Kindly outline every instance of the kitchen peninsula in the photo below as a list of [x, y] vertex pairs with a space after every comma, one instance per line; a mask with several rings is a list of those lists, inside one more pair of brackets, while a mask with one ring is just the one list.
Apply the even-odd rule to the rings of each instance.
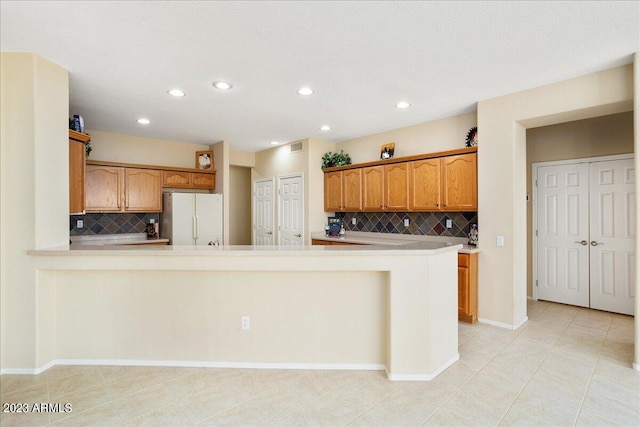
[[[417, 242], [398, 246], [303, 246], [299, 247], [257, 246], [105, 246], [35, 250], [29, 252], [37, 266], [38, 322], [38, 351], [34, 373], [57, 364], [111, 364], [312, 369], [386, 369], [389, 380], [430, 380], [458, 360], [457, 320], [457, 253], [461, 246], [437, 242]], [[241, 329], [242, 317], [250, 317], [249, 329]]]

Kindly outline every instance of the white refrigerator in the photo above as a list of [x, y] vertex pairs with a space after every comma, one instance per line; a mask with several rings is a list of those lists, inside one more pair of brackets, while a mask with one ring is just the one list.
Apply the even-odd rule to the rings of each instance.
[[162, 237], [170, 239], [169, 244], [176, 245], [223, 245], [223, 215], [222, 194], [190, 193], [163, 193], [163, 211], [160, 216]]

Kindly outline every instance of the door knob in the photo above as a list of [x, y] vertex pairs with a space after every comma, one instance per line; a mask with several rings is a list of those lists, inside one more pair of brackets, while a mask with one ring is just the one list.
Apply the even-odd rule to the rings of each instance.
[[595, 246], [594, 247], [598, 245], [604, 245], [604, 243], [596, 242], [597, 241], [592, 241], [590, 242], [591, 246]]
[[573, 243], [578, 243], [584, 246], [585, 245], [586, 245], [589, 243], [585, 240], [581, 240], [583, 241], [576, 241]]
[[299, 234], [296, 234], [295, 237], [301, 237], [301, 236], [300, 232]]

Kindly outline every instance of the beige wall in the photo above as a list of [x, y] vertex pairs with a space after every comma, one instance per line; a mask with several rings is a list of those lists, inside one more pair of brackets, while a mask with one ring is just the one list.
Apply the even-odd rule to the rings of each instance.
[[234, 166], [230, 166], [230, 171], [229, 175], [230, 181], [230, 210], [233, 214], [229, 218], [230, 235], [228, 244], [233, 245], [251, 245], [251, 229], [252, 225], [251, 220], [251, 169], [246, 167]]
[[[466, 133], [477, 124], [476, 112], [465, 114], [429, 122], [345, 141], [337, 144], [337, 150], [343, 150], [350, 155], [353, 163], [360, 163], [380, 159], [380, 148], [384, 143], [395, 142], [395, 150], [394, 157], [398, 157], [456, 149], [465, 147]], [[483, 135], [479, 133], [480, 143]]]
[[[633, 99], [633, 66], [629, 65], [497, 98], [478, 102], [478, 126], [481, 134], [478, 152], [479, 231], [481, 252], [479, 258], [479, 319], [510, 327], [519, 327], [527, 318], [527, 229], [526, 225], [527, 209], [525, 196], [526, 190], [526, 128], [553, 124], [631, 110]], [[504, 247], [496, 247], [496, 236], [504, 236]]]
[[251, 152], [247, 152], [236, 150], [230, 150], [230, 158], [229, 163], [233, 166], [239, 166], [252, 168], [255, 167], [255, 153]]
[[214, 167], [216, 171], [216, 180], [215, 193], [221, 193], [223, 196], [223, 243], [228, 245], [230, 234], [230, 203], [229, 150], [229, 143], [226, 141], [222, 141], [208, 147], [209, 150], [213, 150], [214, 154]]
[[532, 201], [527, 204], [527, 296], [532, 297], [532, 212], [534, 205], [532, 198], [533, 193], [532, 182], [532, 164], [539, 162], [573, 159], [620, 154], [633, 153], [634, 148], [633, 119], [633, 111], [547, 126], [528, 129], [526, 137], [527, 165], [527, 193]]
[[27, 254], [28, 249], [68, 245], [68, 209], [69, 205], [68, 168], [68, 72], [58, 66], [33, 54], [13, 53], [2, 53], [0, 63], [1, 134], [0, 157], [0, 293], [0, 367], [27, 367], [53, 356], [52, 341], [36, 333], [38, 326], [52, 328], [55, 309], [49, 306], [36, 313], [37, 301], [52, 297], [52, 289], [36, 289], [36, 272], [31, 259]]
[[[640, 156], [636, 155], [640, 152], [640, 52], [634, 53], [634, 89], [633, 93], [634, 99], [634, 152], [636, 153], [634, 160], [635, 171], [640, 171]], [[636, 277], [635, 308], [635, 337], [634, 341], [635, 345], [634, 361], [633, 365], [636, 370], [640, 371], [640, 272], [640, 268], [636, 265], [635, 271]], [[636, 220], [635, 229], [640, 231], [640, 197], [636, 197]], [[640, 251], [640, 240], [636, 235], [636, 239], [635, 252], [637, 261]], [[640, 193], [640, 180], [636, 179], [636, 195]]]
[[210, 150], [209, 146], [176, 141], [147, 138], [99, 131], [87, 130], [91, 137], [92, 152], [90, 156], [90, 160], [98, 160], [119, 162], [191, 168], [195, 168], [195, 152]]

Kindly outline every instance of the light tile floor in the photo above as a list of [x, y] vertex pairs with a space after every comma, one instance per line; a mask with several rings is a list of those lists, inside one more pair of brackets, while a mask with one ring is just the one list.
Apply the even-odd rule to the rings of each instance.
[[529, 302], [527, 323], [515, 332], [481, 324], [471, 325], [459, 323], [460, 360], [431, 382], [389, 382], [381, 371], [312, 371], [96, 366], [56, 366], [37, 376], [3, 375], [0, 379], [1, 403], [72, 403], [71, 413], [1, 414], [0, 426], [211, 426], [224, 425], [247, 426], [347, 426], [434, 426], [621, 425], [640, 426], [640, 373], [631, 369], [634, 325], [632, 317], [544, 302]]

